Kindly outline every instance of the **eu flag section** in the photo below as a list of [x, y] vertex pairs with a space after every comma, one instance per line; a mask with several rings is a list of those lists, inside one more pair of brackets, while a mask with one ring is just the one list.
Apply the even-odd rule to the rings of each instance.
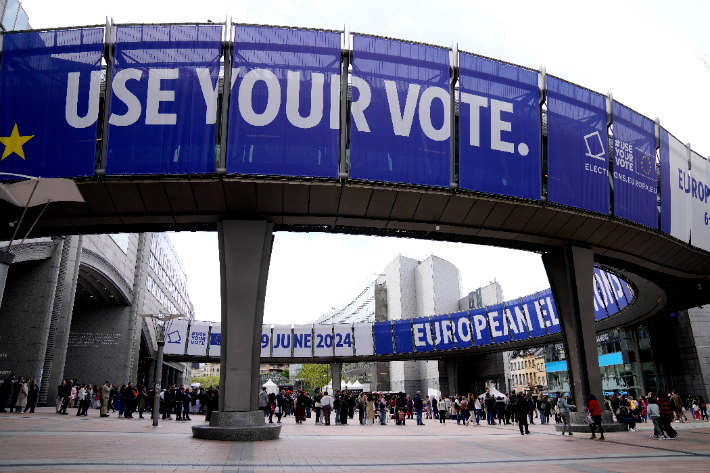
[[654, 123], [641, 115], [614, 101], [613, 108], [613, 159], [614, 181], [614, 211], [616, 216], [653, 228], [658, 228], [656, 156]]
[[463, 53], [459, 54], [460, 122], [459, 157], [459, 182], [462, 189], [536, 200], [541, 199], [541, 139], [538, 76], [538, 72]]
[[691, 181], [689, 169], [688, 151], [687, 147], [665, 129], [661, 128], [660, 168], [661, 196], [661, 230], [666, 233], [686, 243], [690, 243], [691, 207]]
[[101, 80], [101, 65], [104, 28], [4, 34], [2, 47], [2, 63], [0, 69], [0, 100], [3, 104], [0, 114], [0, 141], [3, 151], [0, 160], [0, 172], [47, 178], [89, 176], [94, 175]]
[[707, 160], [695, 152], [691, 152], [690, 190], [691, 210], [692, 219], [691, 224], [691, 243], [695, 246], [710, 252], [710, 205], [708, 202], [710, 195], [710, 165]]
[[605, 214], [609, 214], [609, 171], [606, 102], [606, 97], [548, 75], [547, 82], [548, 168], [548, 201]]
[[451, 163], [450, 137], [449, 51], [445, 49], [360, 35], [353, 37], [353, 68], [352, 79], [353, 93], [350, 137], [350, 177], [356, 179], [444, 187], [449, 187]]
[[114, 64], [113, 68], [106, 164], [106, 174], [198, 174], [215, 172], [215, 130], [217, 114], [219, 68], [220, 64], [222, 27], [218, 26], [123, 26], [116, 29]]
[[341, 44], [340, 33], [250, 26], [236, 26], [234, 32], [234, 45], [227, 148], [227, 172], [239, 174], [323, 177], [337, 177], [339, 153], [339, 111]]

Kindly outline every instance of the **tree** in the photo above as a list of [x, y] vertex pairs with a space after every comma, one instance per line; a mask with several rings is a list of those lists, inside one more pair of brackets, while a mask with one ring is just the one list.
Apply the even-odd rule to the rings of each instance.
[[290, 373], [288, 369], [284, 369], [280, 374], [281, 378], [287, 380], [291, 379], [290, 378]]
[[327, 384], [331, 376], [330, 369], [330, 365], [326, 364], [305, 364], [299, 373], [299, 378], [302, 379], [307, 389], [311, 390], [316, 387], [321, 388]]
[[206, 375], [208, 376], [196, 377], [191, 378], [192, 383], [200, 383], [200, 387], [204, 389], [211, 387], [217, 387], [220, 382], [220, 377], [213, 375]]

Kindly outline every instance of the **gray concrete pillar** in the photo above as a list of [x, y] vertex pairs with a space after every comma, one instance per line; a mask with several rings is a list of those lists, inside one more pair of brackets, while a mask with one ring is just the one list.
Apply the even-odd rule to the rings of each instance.
[[[47, 387], [46, 396], [40, 396], [40, 402], [45, 403], [47, 399], [55, 399], [58, 386], [64, 378], [66, 358], [78, 278], [83, 240], [83, 236], [67, 236], [65, 239], [53, 307], [52, 320], [52, 325], [49, 338], [54, 337], [54, 344], [48, 348], [45, 358], [42, 383]], [[83, 377], [78, 380], [83, 383], [94, 381]]]
[[575, 247], [565, 247], [547, 252], [542, 257], [557, 307], [563, 338], [572, 394], [579, 411], [586, 405], [588, 396], [593, 393], [599, 401], [601, 410], [604, 410], [603, 396], [601, 378], [597, 349], [593, 300], [593, 286], [594, 254], [592, 250]]
[[337, 392], [341, 389], [342, 371], [342, 363], [331, 363], [330, 368], [331, 366], [331, 375], [333, 392]]
[[264, 302], [273, 241], [273, 224], [263, 221], [225, 221], [218, 224], [218, 238], [221, 279], [221, 339], [219, 411], [213, 413], [208, 427], [193, 426], [193, 437], [220, 440], [265, 440], [279, 438], [281, 424], [264, 424], [264, 413], [258, 410], [258, 393], [260, 389], [260, 355]]

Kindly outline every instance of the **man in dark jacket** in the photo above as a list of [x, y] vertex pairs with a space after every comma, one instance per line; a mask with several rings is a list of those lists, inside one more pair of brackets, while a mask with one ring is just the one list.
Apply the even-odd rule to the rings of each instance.
[[486, 394], [485, 404], [486, 408], [487, 416], [487, 421], [488, 425], [495, 425], [495, 413], [496, 411], [495, 406], [496, 400], [492, 395]]
[[12, 392], [13, 383], [15, 383], [15, 375], [11, 374], [8, 378], [4, 380], [4, 381], [0, 387], [0, 412], [4, 413], [7, 412], [5, 408], [7, 401], [10, 396]]
[[422, 403], [421, 395], [420, 391], [417, 391], [413, 402], [415, 411], [416, 411], [416, 415], [417, 425], [424, 425], [422, 419], [423, 401]]
[[19, 395], [21, 389], [24, 384], [24, 379], [21, 375], [18, 380], [13, 384], [12, 389], [10, 412], [13, 412], [13, 408], [16, 412], [20, 412], [20, 408], [16, 406]]
[[58, 388], [58, 396], [61, 400], [61, 405], [60, 409], [58, 413], [63, 415], [67, 415], [66, 410], [68, 406], [71, 394], [71, 386], [65, 379]]
[[530, 434], [529, 428], [528, 427], [527, 418], [530, 411], [529, 403], [528, 403], [521, 393], [518, 399], [515, 404], [515, 411], [521, 435]]

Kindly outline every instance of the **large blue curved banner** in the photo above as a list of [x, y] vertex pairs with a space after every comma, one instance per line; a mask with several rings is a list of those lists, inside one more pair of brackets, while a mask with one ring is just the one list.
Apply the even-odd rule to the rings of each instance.
[[609, 166], [607, 130], [606, 97], [548, 75], [547, 81], [548, 169], [548, 201], [605, 214], [609, 214]]
[[227, 172], [240, 174], [336, 177], [338, 173], [339, 145], [340, 81], [340, 33], [251, 26], [236, 26], [234, 30], [234, 45], [227, 148]]
[[536, 200], [541, 199], [541, 134], [538, 77], [537, 72], [484, 58], [462, 53], [459, 55], [460, 111], [459, 168], [460, 188], [469, 190]]
[[[103, 52], [104, 28], [3, 34], [2, 63], [0, 69], [0, 142], [5, 146], [0, 161], [0, 173], [12, 173], [36, 177], [64, 177], [93, 176], [95, 167], [97, 128], [101, 82], [101, 61]], [[1, 174], [0, 178], [13, 178]]]
[[355, 35], [353, 39], [353, 65], [352, 84], [353, 88], [350, 163], [350, 176], [356, 179], [446, 187], [450, 185], [451, 147], [449, 82], [450, 78], [449, 51], [446, 49], [367, 36]]
[[221, 52], [222, 26], [151, 26], [119, 26], [116, 31], [115, 60], [113, 71], [106, 165], [106, 174], [202, 174], [215, 172], [215, 139], [218, 97], [218, 81]]

